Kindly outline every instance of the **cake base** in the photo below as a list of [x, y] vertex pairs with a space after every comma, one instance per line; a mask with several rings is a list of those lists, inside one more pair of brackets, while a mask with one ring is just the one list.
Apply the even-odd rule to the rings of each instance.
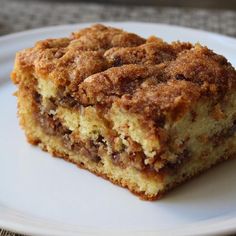
[[34, 112], [34, 101], [30, 99], [27, 94], [27, 101], [25, 98], [27, 91], [22, 90], [17, 92], [18, 100], [20, 122], [26, 132], [26, 135], [29, 143], [39, 146], [43, 150], [48, 152], [55, 157], [58, 157], [75, 164], [79, 167], [87, 170], [119, 186], [126, 188], [141, 199], [151, 201], [159, 199], [167, 192], [189, 179], [193, 177], [197, 176], [206, 170], [219, 163], [228, 159], [236, 156], [236, 147], [232, 147], [230, 154], [224, 156], [225, 150], [229, 150], [229, 145], [236, 142], [236, 136], [232, 136], [222, 145], [214, 150], [208, 158], [208, 160], [204, 160], [204, 164], [197, 159], [183, 163], [176, 171], [166, 172], [158, 174], [158, 173], [141, 172], [133, 167], [124, 168], [114, 165], [109, 155], [104, 150], [104, 154], [100, 156], [101, 160], [99, 164], [91, 160], [87, 157], [70, 150], [63, 146], [60, 137], [51, 136], [44, 133], [43, 129], [36, 123], [34, 118], [32, 115]]

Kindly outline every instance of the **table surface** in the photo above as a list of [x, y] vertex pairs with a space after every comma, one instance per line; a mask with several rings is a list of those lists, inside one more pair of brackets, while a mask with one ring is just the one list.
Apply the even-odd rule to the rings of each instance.
[[[126, 6], [86, 3], [73, 2], [67, 3], [53, 1], [53, 2], [36, 1], [16, 0], [0, 0], [0, 35], [2, 35], [45, 26], [75, 23], [106, 21], [134, 21], [153, 22], [178, 25], [211, 31], [231, 36], [236, 38], [236, 11], [228, 10], [186, 8], [149, 6]], [[20, 235], [0, 229], [0, 236], [18, 236]]]

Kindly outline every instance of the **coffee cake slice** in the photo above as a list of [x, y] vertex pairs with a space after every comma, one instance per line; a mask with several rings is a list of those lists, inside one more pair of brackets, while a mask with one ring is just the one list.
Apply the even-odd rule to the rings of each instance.
[[151, 200], [157, 199], [168, 190], [214, 165], [219, 162], [235, 156], [236, 152], [236, 71], [225, 58], [198, 44], [194, 45], [179, 42], [167, 43], [160, 39], [153, 36], [147, 39], [138, 36], [121, 30], [101, 25], [96, 25], [71, 34], [69, 38], [49, 39], [37, 42], [35, 46], [17, 53], [12, 78], [13, 82], [19, 87], [16, 93], [18, 100], [18, 115], [22, 126], [30, 143], [37, 145], [53, 155], [58, 156], [109, 180], [114, 183], [127, 188], [144, 199]]

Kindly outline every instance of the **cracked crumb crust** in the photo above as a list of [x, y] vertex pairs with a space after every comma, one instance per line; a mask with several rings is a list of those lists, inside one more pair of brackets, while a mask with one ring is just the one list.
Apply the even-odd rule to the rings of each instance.
[[[74, 33], [69, 38], [53, 39], [47, 39], [36, 43], [35, 47], [17, 53], [16, 62], [24, 73], [32, 73], [37, 78], [41, 78], [52, 81], [55, 86], [62, 88], [81, 104], [86, 105], [102, 104], [108, 106], [115, 102], [120, 106], [133, 112], [141, 113], [145, 112], [145, 116], [154, 118], [153, 113], [159, 114], [165, 111], [176, 112], [176, 107], [184, 106], [201, 97], [211, 97], [215, 100], [224, 98], [226, 92], [236, 87], [236, 71], [225, 58], [198, 44], [194, 45], [187, 43], [176, 42], [169, 44], [160, 39], [153, 36], [146, 40], [137, 35], [113, 28], [98, 24]], [[12, 73], [14, 83], [21, 83]]]

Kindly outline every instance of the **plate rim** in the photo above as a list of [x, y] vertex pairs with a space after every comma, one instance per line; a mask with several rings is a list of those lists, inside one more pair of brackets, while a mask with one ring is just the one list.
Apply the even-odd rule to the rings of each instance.
[[[19, 39], [28, 36], [32, 35], [36, 35], [49, 32], [52, 30], [56, 30], [68, 28], [72, 28], [77, 26], [80, 28], [99, 23], [101, 24], [105, 24], [122, 28], [122, 25], [136, 25], [140, 24], [145, 25], [152, 25], [154, 26], [171, 28], [177, 30], [179, 29], [191, 32], [204, 34], [206, 36], [220, 37], [220, 38], [229, 40], [233, 43], [236, 43], [236, 39], [232, 37], [224, 35], [219, 34], [214, 32], [209, 32], [204, 30], [191, 28], [182, 26], [172, 25], [157, 23], [153, 23], [133, 21], [118, 21], [114, 22], [110, 21], [103, 21], [99, 22], [87, 22], [72, 24], [55, 25], [22, 31], [9, 34], [0, 37], [0, 44], [5, 41], [15, 39]], [[156, 235], [156, 233], [164, 233], [170, 236], [173, 232], [177, 235], [188, 235], [195, 234], [193, 235], [204, 233], [205, 235], [210, 234], [230, 233], [236, 230], [236, 217], [230, 218], [230, 215], [227, 219], [220, 217], [215, 217], [212, 219], [217, 219], [218, 221], [205, 220], [201, 220], [195, 223], [190, 223], [185, 225], [185, 229], [173, 228], [168, 231], [164, 230], [146, 231], [141, 232], [131, 231], [122, 232], [122, 234], [129, 235], [135, 232], [138, 235]], [[27, 225], [25, 221], [23, 225], [18, 222], [13, 222], [5, 220], [1, 217], [0, 213], [0, 227], [4, 229], [25, 234], [37, 235], [64, 235], [59, 233], [59, 231], [49, 227], [44, 228], [38, 227], [32, 224], [29, 230], [29, 224]], [[78, 234], [94, 235], [94, 233], [97, 235], [112, 235], [118, 234], [119, 236], [120, 232], [101, 231], [99, 232], [87, 231], [80, 230], [78, 225], [78, 231], [67, 235], [79, 235]], [[36, 219], [38, 217], [31, 217]]]
[[161, 27], [166, 27], [174, 29], [180, 29], [188, 31], [191, 31], [195, 33], [199, 33], [210, 36], [214, 36], [224, 38], [231, 41], [235, 41], [236, 39], [234, 37], [222, 34], [216, 32], [199, 29], [183, 26], [173, 24], [159, 23], [136, 21], [100, 21], [94, 22], [90, 21], [92, 22], [86, 22], [69, 24], [51, 25], [49, 26], [30, 29], [20, 31], [3, 35], [0, 36], [0, 42], [3, 40], [8, 40], [17, 37], [23, 37], [29, 35], [40, 33], [42, 31], [49, 31], [53, 29], [58, 29], [62, 28], [75, 27], [77, 26], [82, 27], [86, 27], [90, 25], [97, 24], [117, 25], [117, 26], [118, 27], [123, 28], [119, 26], [118, 25], [123, 24], [128, 24], [133, 25], [131, 24], [153, 25]]
[[[88, 228], [75, 225], [65, 224], [54, 221], [48, 221], [44, 219], [37, 217], [32, 216], [30, 224], [27, 220], [28, 214], [25, 219], [19, 213], [18, 218], [22, 220], [19, 222], [13, 222], [2, 219], [0, 214], [0, 227], [3, 229], [23, 234], [31, 235], [46, 236], [46, 235], [50, 236], [54, 235], [59, 236], [64, 236], [66, 232], [66, 236], [85, 235], [92, 236], [96, 235], [97, 236], [124, 235], [130, 236], [128, 235], [147, 236], [145, 235], [153, 236], [158, 234], [163, 235], [189, 235], [218, 235], [228, 233], [235, 233], [236, 225], [236, 218], [230, 218], [230, 214], [226, 219], [222, 217], [216, 217], [212, 219], [199, 221], [195, 223], [191, 223], [183, 225], [185, 228], [175, 227], [169, 230], [164, 229], [156, 230], [127, 230], [119, 231], [95, 229], [92, 230]], [[219, 221], [214, 221], [215, 218]], [[63, 225], [64, 228], [59, 226]]]

